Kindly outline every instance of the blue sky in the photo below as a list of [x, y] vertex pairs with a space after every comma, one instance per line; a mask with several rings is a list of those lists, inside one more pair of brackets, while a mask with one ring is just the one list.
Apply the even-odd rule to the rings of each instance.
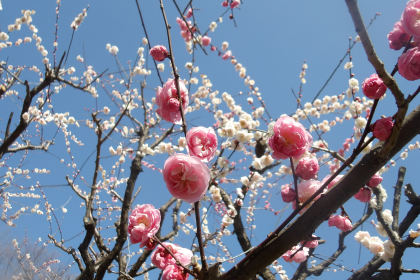
[[[299, 91], [299, 75], [303, 61], [307, 60], [306, 83], [303, 87], [302, 103], [311, 102], [348, 49], [349, 37], [356, 37], [353, 24], [344, 1], [276, 1], [245, 1], [234, 13], [237, 26], [225, 15], [214, 32], [209, 33], [213, 44], [220, 48], [223, 41], [229, 42], [229, 48], [237, 60], [247, 69], [247, 73], [259, 88], [268, 111], [274, 118], [294, 112], [297, 105], [290, 88]], [[82, 75], [85, 65], [75, 60], [78, 55], [84, 56], [87, 65], [92, 65], [98, 73], [106, 69], [111, 73], [118, 70], [115, 60], [104, 47], [108, 43], [119, 47], [118, 59], [125, 67], [128, 60], [133, 65], [144, 34], [134, 1], [74, 1], [62, 1], [58, 26], [58, 57], [67, 50], [72, 32], [70, 25], [76, 15], [89, 5], [88, 15], [75, 34], [66, 67], [75, 66], [77, 76]], [[60, 226], [64, 239], [70, 239], [83, 231], [81, 200], [66, 186], [65, 175], [72, 175], [73, 169], [65, 167], [70, 162], [61, 131], [55, 136], [57, 129], [50, 123], [43, 135], [45, 139], [55, 138], [56, 142], [48, 154], [37, 152], [30, 153], [23, 161], [27, 169], [44, 168], [51, 170], [51, 174], [31, 174], [32, 180], [17, 182], [26, 188], [40, 181], [50, 203], [57, 208], [69, 201], [65, 207], [69, 209]], [[382, 13], [368, 30], [376, 50], [389, 72], [393, 69], [400, 52], [389, 49], [386, 36], [400, 17], [406, 1], [358, 1], [366, 25], [378, 13]], [[222, 60], [218, 55], [207, 48], [207, 57], [199, 48], [195, 52], [196, 64], [201, 70], [194, 76], [207, 75], [213, 85], [213, 89], [235, 96], [243, 92], [235, 101], [248, 111], [252, 110], [246, 101], [248, 89], [230, 62]], [[56, 15], [56, 1], [11, 1], [3, 0], [0, 20], [2, 32], [19, 16], [22, 9], [36, 10], [33, 20], [52, 61], [52, 57]], [[98, 86], [99, 100], [94, 99], [90, 94], [66, 88], [53, 98], [54, 110], [58, 112], [69, 112], [79, 121], [89, 119], [92, 108], [110, 107], [113, 114], [119, 110]], [[158, 207], [170, 198], [159, 173], [147, 169], [140, 176], [136, 185], [144, 187], [135, 203], [150, 203]], [[140, 1], [151, 45], [167, 45], [166, 32], [158, 1]], [[94, 165], [93, 158], [87, 158], [95, 149], [95, 135], [84, 127], [77, 128], [73, 126], [71, 130], [76, 137], [84, 142], [84, 146], [72, 145], [72, 154], [79, 167], [87, 160], [81, 174], [90, 182]], [[42, 70], [41, 56], [33, 42], [0, 50], [0, 60], [8, 60], [10, 65], [36, 65]], [[175, 20], [178, 15], [172, 1], [164, 1], [167, 16], [172, 27], [175, 61], [182, 78], [190, 76], [184, 65], [193, 58], [186, 51]], [[13, 234], [22, 238], [26, 228], [33, 239], [40, 237], [46, 241], [50, 223], [44, 217], [33, 215], [23, 215], [16, 221], [17, 227], [12, 229]], [[418, 149], [410, 152], [406, 161], [398, 160], [397, 165], [384, 174], [384, 186], [391, 198], [399, 166], [407, 166], [406, 182], [411, 182], [416, 190], [416, 178]], [[216, 1], [202, 1], [196, 0], [194, 6], [201, 9], [195, 12], [198, 26], [203, 31], [226, 10]], [[339, 264], [357, 269], [374, 256], [366, 249], [362, 247], [360, 264], [358, 264], [359, 246], [350, 235], [347, 239], [347, 250], [341, 255]], [[278, 216], [257, 209], [255, 237], [251, 240], [254, 246], [276, 227]], [[353, 72], [360, 83], [375, 72], [367, 60], [361, 44], [357, 44], [351, 51], [354, 67]], [[348, 88], [349, 71], [343, 69], [343, 62], [321, 95], [339, 95]], [[332, 149], [339, 149], [346, 138], [352, 134], [353, 121], [334, 127], [324, 138]], [[328, 242], [315, 252], [328, 256], [336, 249], [338, 230], [324, 224], [314, 233]], [[213, 113], [202, 110], [186, 115], [190, 125], [210, 125], [214, 122]], [[391, 94], [387, 91], [387, 96], [378, 106], [376, 115], [393, 115], [396, 108]], [[18, 109], [12, 100], [2, 100], [0, 114], [0, 124], [3, 131], [11, 108], [15, 111], [16, 121]], [[344, 206], [354, 221], [363, 214], [364, 204], [353, 199]], [[160, 84], [153, 69], [152, 75], [146, 79], [149, 89], [144, 92], [149, 101], [155, 94], [154, 89]], [[419, 85], [406, 81], [396, 73], [396, 79], [405, 94], [413, 93]], [[405, 268], [415, 268], [419, 265], [412, 248], [404, 256]], [[234, 235], [223, 239], [234, 256], [241, 252]], [[318, 279], [347, 279], [351, 274], [347, 272], [326, 272]], [[22, 30], [9, 34], [12, 42], [33, 34], [23, 25]], [[276, 191], [270, 201], [274, 210], [282, 210], [285, 205]], [[176, 243], [186, 247], [191, 244], [192, 234], [187, 235], [180, 231]], [[146, 160], [162, 169], [166, 155], [160, 155]], [[105, 149], [103, 163], [107, 171], [115, 161]], [[11, 166], [18, 166], [23, 154], [18, 154], [7, 163]], [[38, 81], [37, 74], [26, 73], [21, 77], [31, 82]], [[293, 266], [280, 260], [290, 278], [294, 271]], [[66, 243], [76, 248], [82, 239], [81, 235]], [[170, 77], [169, 65], [167, 60], [162, 75], [164, 80]], [[22, 198], [18, 202], [32, 207], [37, 201]], [[130, 162], [127, 158], [122, 175], [128, 176]], [[233, 192], [239, 185], [225, 185], [228, 192]], [[365, 223], [364, 228], [377, 235], [372, 225]], [[409, 206], [402, 201], [401, 214], [405, 214]], [[420, 103], [415, 99], [410, 106], [409, 112]], [[214, 228], [212, 215], [209, 219], [210, 232]], [[328, 170], [324, 167], [320, 173], [320, 178], [327, 174]], [[392, 203], [390, 197], [384, 207], [390, 209]], [[62, 212], [57, 210], [57, 220], [62, 221]], [[181, 7], [185, 7], [187, 0], [177, 1]], [[22, 86], [16, 86], [22, 97], [24, 93]], [[404, 275], [404, 279], [415, 279], [415, 275]], [[289, 178], [280, 181], [278, 186], [289, 182]], [[246, 167], [252, 162], [248, 159], [241, 167]], [[52, 231], [56, 232], [57, 224], [52, 222]], [[184, 204], [181, 210], [186, 212], [189, 206]], [[117, 146], [110, 142], [104, 147]], [[218, 250], [211, 247], [210, 252], [214, 253]], [[236, 179], [245, 174], [239, 172]], [[106, 234], [113, 235], [112, 228]], [[62, 157], [66, 163], [59, 163]], [[151, 273], [151, 279], [157, 278]], [[289, 207], [282, 218], [289, 212]]]

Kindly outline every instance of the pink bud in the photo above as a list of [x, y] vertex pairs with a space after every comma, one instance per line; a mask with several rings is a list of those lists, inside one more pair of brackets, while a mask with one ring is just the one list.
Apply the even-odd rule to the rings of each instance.
[[384, 95], [387, 89], [386, 85], [383, 83], [382, 79], [379, 78], [377, 74], [373, 74], [368, 78], [366, 78], [362, 84], [362, 89], [365, 96], [372, 99], [378, 99]]
[[216, 49], [215, 45], [214, 47], [213, 45], [211, 48], [211, 51], [215, 51]]
[[163, 61], [167, 58], [169, 54], [165, 46], [159, 45], [157, 45], [152, 48], [149, 53], [156, 61]]
[[349, 219], [340, 215], [333, 215], [329, 218], [328, 223], [328, 224], [331, 228], [331, 226], [335, 226], [339, 229], [343, 231], [347, 231], [352, 230], [352, 225]]
[[371, 193], [372, 193], [370, 189], [368, 188], [361, 188], [359, 192], [355, 195], [354, 194], [354, 198], [364, 203], [369, 202], [371, 198]]
[[389, 137], [391, 134], [393, 127], [394, 124], [391, 117], [387, 117], [389, 118], [383, 118], [378, 120], [373, 124], [371, 125], [371, 129], [373, 133], [373, 134], [378, 140], [382, 141], [386, 141]]
[[305, 180], [313, 179], [317, 176], [316, 175], [319, 170], [318, 160], [315, 158], [305, 157], [300, 160], [296, 168], [296, 175]]
[[223, 3], [222, 1], [222, 6], [224, 7], [228, 7], [229, 6], [228, 1], [224, 1]]
[[367, 182], [367, 184], [366, 185], [371, 188], [377, 187], [383, 180], [383, 179], [380, 175], [376, 174]]
[[211, 42], [211, 38], [206, 36], [205, 36], [200, 40], [202, 40], [202, 44], [205, 46], [208, 46]]
[[187, 13], [186, 17], [189, 18], [192, 16], [193, 12], [191, 8], [187, 11]]

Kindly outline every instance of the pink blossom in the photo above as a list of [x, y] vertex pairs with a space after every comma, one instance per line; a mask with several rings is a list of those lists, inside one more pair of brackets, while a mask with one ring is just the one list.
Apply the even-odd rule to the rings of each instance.
[[230, 6], [231, 8], [232, 9], [233, 9], [239, 6], [240, 2], [239, 0], [236, 0], [232, 2]]
[[354, 194], [354, 198], [364, 203], [369, 202], [371, 198], [371, 193], [372, 193], [370, 189], [368, 188], [361, 188], [359, 192], [355, 195]]
[[294, 201], [296, 196], [296, 194], [295, 190], [290, 187], [284, 187], [286, 188], [282, 189], [281, 194], [282, 198], [285, 203], [289, 203]]
[[[315, 192], [319, 190], [321, 186], [321, 182], [316, 180], [308, 180], [306, 181], [302, 181], [302, 182], [298, 184], [298, 198], [300, 203], [303, 203], [307, 201]], [[305, 209], [309, 208], [310, 205], [322, 195], [320, 193], [314, 200], [305, 207]], [[293, 209], [296, 209], [296, 201], [293, 201]]]
[[[167, 250], [166, 250], [160, 245], [158, 245], [155, 251], [152, 253], [151, 260], [154, 265], [161, 269], [165, 269], [167, 266], [172, 265], [176, 266], [176, 262], [174, 258], [170, 254]], [[193, 255], [192, 251], [188, 249], [183, 248], [178, 245], [166, 242], [163, 242], [163, 245], [171, 251], [180, 262], [181, 264], [185, 265], [189, 264]]]
[[401, 18], [402, 27], [405, 29], [408, 34], [416, 37], [420, 37], [420, 31], [419, 27], [420, 23], [420, 1], [418, 0], [412, 0], [408, 2], [404, 11]]
[[227, 51], [226, 51], [224, 55], [223, 54], [222, 59], [226, 60], [231, 57], [232, 54], [230, 50], [229, 50]]
[[184, 269], [176, 265], [168, 265], [164, 270], [162, 276], [162, 280], [187, 280], [189, 276], [190, 275], [182, 270]]
[[[337, 182], [338, 184], [338, 182], [343, 176], [344, 175], [339, 175], [333, 179], [329, 184], [327, 187], [327, 189], [329, 189], [336, 185]], [[331, 176], [332, 175], [328, 175], [322, 180], [321, 184], [323, 185]]]
[[196, 157], [183, 154], [176, 154], [169, 157], [165, 162], [163, 172], [164, 180], [170, 193], [175, 197], [183, 200], [188, 203], [193, 203], [199, 201], [203, 197], [207, 190], [210, 179], [210, 173], [208, 167]]
[[205, 36], [201, 38], [202, 42], [202, 43], [204, 46], [208, 46], [211, 42], [211, 38], [207, 36]]
[[187, 43], [188, 42], [192, 40], [192, 33], [188, 30], [183, 30], [182, 32], [181, 30], [181, 35]]
[[339, 215], [333, 215], [329, 218], [328, 223], [328, 224], [331, 228], [331, 226], [335, 226], [339, 229], [343, 231], [347, 231], [352, 230], [352, 225], [348, 217], [346, 217]]
[[318, 246], [319, 245], [315, 235], [312, 235], [312, 238], [315, 240], [309, 241], [301, 241], [301, 246], [303, 246], [307, 248], [314, 248]]
[[184, 31], [184, 30], [188, 30], [187, 24], [186, 23], [183, 19], [177, 18], [176, 20], [179, 25], [180, 29]]
[[394, 28], [388, 35], [387, 37], [389, 41], [390, 48], [395, 50], [399, 50], [403, 47], [409, 42], [410, 36], [406, 32], [402, 26], [402, 22], [400, 21], [395, 23]]
[[272, 156], [275, 159], [286, 159], [290, 157], [298, 158], [307, 151], [311, 148], [313, 140], [311, 135], [306, 130], [303, 125], [297, 122], [292, 118], [287, 116], [283, 116], [278, 119], [275, 123], [273, 129], [274, 135], [269, 138], [269, 146], [274, 152]]
[[187, 11], [186, 18], [190, 18], [192, 16], [193, 12], [191, 8]]
[[[306, 260], [309, 255], [309, 250], [307, 247], [295, 246], [290, 250], [288, 251], [282, 256], [285, 261], [288, 262], [293, 262], [300, 263]], [[292, 258], [290, 257], [293, 256]]]
[[[156, 94], [156, 103], [159, 108], [155, 112], [166, 121], [177, 124], [181, 124], [182, 121], [180, 109], [180, 104], [174, 79], [170, 79], [164, 84], [163, 88], [158, 87]], [[181, 94], [184, 113], [187, 113], [187, 109], [189, 101], [188, 95], [188, 91], [183, 82], [184, 81], [179, 80], [180, 92]]]
[[383, 83], [382, 79], [379, 78], [377, 74], [373, 74], [368, 78], [366, 78], [362, 84], [362, 89], [365, 96], [372, 99], [378, 99], [384, 95], [387, 89], [386, 85]]
[[398, 59], [398, 72], [399, 70], [400, 75], [408, 80], [413, 81], [419, 79], [420, 79], [420, 53], [418, 47], [413, 47], [415, 48], [410, 49], [405, 53], [402, 54]]
[[367, 182], [367, 186], [371, 188], [377, 187], [383, 180], [383, 179], [380, 175], [376, 174]]
[[222, 6], [224, 7], [228, 7], [229, 5], [228, 1], [224, 1], [223, 3], [222, 1]]
[[152, 48], [149, 53], [156, 61], [163, 61], [167, 58], [169, 54], [165, 46], [161, 45], [157, 45]]
[[159, 210], [154, 208], [154, 206], [149, 204], [144, 204], [136, 207], [132, 212], [129, 217], [128, 231], [131, 243], [135, 244], [141, 242], [140, 247], [146, 246], [147, 244], [157, 231], [159, 230], [161, 218]]
[[296, 175], [305, 180], [313, 179], [317, 176], [316, 175], [319, 170], [319, 166], [318, 161], [315, 157], [311, 158], [312, 157], [305, 157], [300, 160], [296, 168]]
[[197, 157], [204, 162], [210, 161], [214, 156], [217, 150], [218, 140], [217, 142], [217, 137], [213, 129], [214, 128], [206, 128], [201, 126], [199, 127], [195, 127], [189, 130], [186, 136], [186, 139], [188, 150], [189, 155]]
[[383, 118], [378, 120], [373, 124], [371, 125], [371, 129], [373, 133], [373, 134], [378, 140], [382, 141], [386, 141], [389, 137], [391, 134], [393, 127], [394, 124], [391, 117], [387, 117], [389, 118]]

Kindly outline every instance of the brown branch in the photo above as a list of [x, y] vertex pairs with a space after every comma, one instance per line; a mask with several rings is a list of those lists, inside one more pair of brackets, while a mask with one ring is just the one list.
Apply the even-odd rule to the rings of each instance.
[[[142, 15], [141, 10], [139, 5], [138, 0], [136, 0], [136, 2], [137, 6], [141, 21], [143, 29], [145, 33], [146, 39], [147, 37], [149, 49], [152, 49], [151, 45], [147, 32]], [[153, 59], [157, 73], [161, 83], [162, 86], [163, 84], [163, 82], [158, 69], [156, 61]]]
[[399, 216], [400, 204], [401, 196], [401, 192], [403, 184], [406, 171], [405, 167], [401, 166], [399, 169], [398, 175], [398, 179], [395, 187], [394, 196], [393, 206], [392, 215], [393, 216], [392, 229], [393, 231], [398, 232]]
[[87, 195], [84, 195], [80, 192], [76, 188], [72, 180], [71, 181], [69, 177], [67, 174], [66, 179], [67, 181], [69, 186], [70, 186], [77, 195], [85, 201], [86, 204], [88, 200], [88, 199]]
[[201, 260], [204, 273], [204, 275], [207, 275], [208, 273], [208, 267], [205, 256], [203, 243], [202, 236], [202, 232], [200, 219], [199, 202], [200, 201], [198, 201], [194, 203], [195, 212], [197, 229], [196, 236], [198, 240], [200, 252]]
[[46, 141], [40, 146], [36, 146], [29, 144], [22, 146], [14, 148], [8, 148], [6, 152], [7, 153], [15, 153], [20, 151], [29, 150], [39, 150], [48, 151], [50, 145], [54, 145], [55, 144], [51, 141]]
[[5, 138], [6, 140], [9, 134], [9, 131], [12, 118], [13, 118], [14, 112], [11, 112], [10, 114], [6, 128], [4, 140]]
[[31, 90], [28, 81], [23, 82], [26, 87], [26, 96], [24, 100], [21, 112], [19, 125], [15, 129], [9, 137], [3, 141], [2, 145], [0, 145], [0, 160], [8, 149], [10, 147], [29, 125], [23, 118], [23, 114], [28, 112], [30, 106], [33, 98], [40, 92], [54, 81], [51, 70], [48, 68], [45, 74], [45, 79], [39, 84]]

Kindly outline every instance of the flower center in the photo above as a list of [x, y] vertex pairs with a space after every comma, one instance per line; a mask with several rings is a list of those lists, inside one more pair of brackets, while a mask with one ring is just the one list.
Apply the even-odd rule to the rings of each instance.
[[139, 225], [142, 224], [146, 227], [148, 227], [149, 223], [149, 221], [146, 217], [142, 216], [144, 217], [140, 217], [137, 221], [137, 222]]

